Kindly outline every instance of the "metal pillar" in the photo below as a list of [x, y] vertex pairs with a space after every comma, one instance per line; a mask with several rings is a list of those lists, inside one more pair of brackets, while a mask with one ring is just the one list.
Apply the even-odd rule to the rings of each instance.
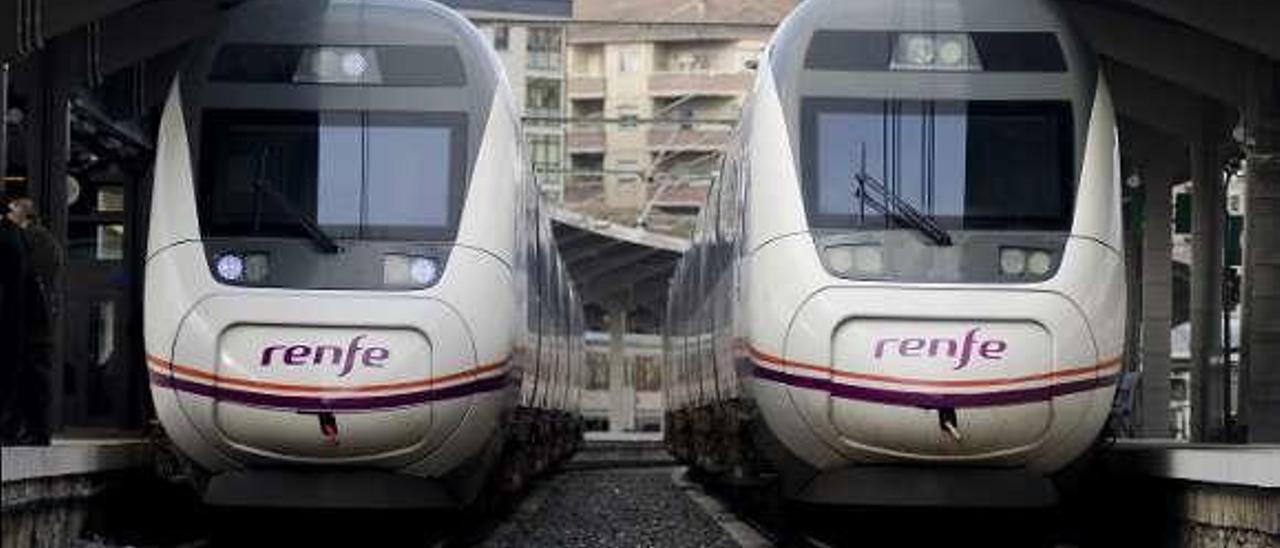
[[1242, 295], [1241, 372], [1240, 384], [1242, 393], [1241, 422], [1247, 427], [1249, 442], [1280, 443], [1280, 229], [1280, 150], [1280, 70], [1264, 66], [1254, 90], [1254, 97], [1245, 122], [1248, 138], [1244, 282]]
[[1171, 438], [1170, 419], [1170, 333], [1172, 321], [1172, 271], [1170, 218], [1171, 212], [1171, 194], [1170, 183], [1174, 176], [1162, 167], [1174, 162], [1152, 162], [1143, 181], [1143, 195], [1142, 267], [1141, 308], [1142, 320], [1140, 329], [1142, 374], [1141, 395], [1141, 438]]
[[635, 426], [635, 392], [626, 357], [627, 309], [621, 303], [615, 303], [610, 306], [609, 315], [610, 337], [610, 373], [609, 377], [610, 399], [610, 432], [620, 432], [633, 430]]
[[1192, 439], [1196, 441], [1209, 441], [1220, 438], [1222, 425], [1221, 348], [1221, 321], [1224, 208], [1225, 191], [1222, 179], [1222, 165], [1216, 129], [1219, 124], [1206, 106], [1204, 130], [1191, 148], [1193, 218], [1192, 228], [1191, 302], [1190, 309], [1191, 323]]
[[[38, 206], [44, 225], [58, 242], [67, 242], [67, 169], [70, 146], [70, 123], [69, 102], [74, 75], [68, 67], [73, 65], [67, 60], [77, 52], [62, 39], [52, 40], [45, 49], [25, 59], [19, 68], [23, 94], [29, 100], [23, 134], [25, 142], [28, 192]], [[60, 306], [59, 313], [50, 319], [54, 335], [50, 361], [54, 365], [50, 374], [50, 427], [57, 433], [65, 423], [65, 409], [63, 385], [66, 373], [65, 346], [66, 342], [62, 311]], [[57, 299], [63, 300], [66, 287], [55, 287], [52, 291]]]

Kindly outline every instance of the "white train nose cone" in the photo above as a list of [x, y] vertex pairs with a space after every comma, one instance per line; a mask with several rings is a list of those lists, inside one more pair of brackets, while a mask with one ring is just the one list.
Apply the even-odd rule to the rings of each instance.
[[[834, 425], [847, 437], [885, 449], [914, 454], [987, 453], [1033, 445], [1044, 435], [1053, 412], [1043, 379], [1053, 371], [1051, 337], [1041, 325], [1026, 322], [933, 321], [856, 319], [840, 325], [834, 337], [831, 409]], [[949, 413], [950, 420], [940, 420], [938, 413]], [[880, 421], [865, 420], [874, 414]]]
[[[432, 375], [432, 349], [429, 340], [416, 330], [237, 325], [225, 331], [220, 339], [215, 374], [221, 383], [214, 395], [216, 424], [220, 432], [234, 444], [278, 454], [317, 458], [378, 455], [406, 449], [421, 441], [418, 434], [431, 428], [431, 412], [427, 384]], [[400, 424], [398, 428], [387, 428], [390, 423]]]

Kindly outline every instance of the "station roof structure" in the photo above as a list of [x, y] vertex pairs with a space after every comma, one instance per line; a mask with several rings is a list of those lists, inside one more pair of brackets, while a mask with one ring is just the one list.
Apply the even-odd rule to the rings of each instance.
[[620, 306], [630, 310], [645, 310], [659, 317], [664, 313], [668, 284], [677, 262], [690, 245], [687, 240], [646, 231], [641, 228], [628, 227], [594, 219], [583, 214], [557, 209], [552, 214], [554, 234], [562, 256], [586, 304], [604, 309]]

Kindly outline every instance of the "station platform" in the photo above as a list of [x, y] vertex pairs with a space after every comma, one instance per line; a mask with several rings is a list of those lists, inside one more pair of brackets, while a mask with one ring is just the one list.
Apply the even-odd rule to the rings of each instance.
[[1150, 546], [1270, 548], [1280, 547], [1280, 445], [1234, 445], [1189, 443], [1170, 440], [1121, 440], [1099, 455], [1084, 473], [1083, 488], [1076, 496], [1078, 519], [1099, 535], [1089, 545], [1141, 545]]
[[122, 505], [112, 501], [120, 499], [117, 493], [126, 492], [141, 500], [160, 499], [148, 496], [160, 482], [156, 480], [154, 441], [141, 437], [55, 438], [50, 446], [21, 446], [0, 448], [0, 493], [0, 519], [3, 529], [0, 546], [71, 546], [93, 537], [98, 523], [128, 521], [113, 517], [116, 513], [142, 507], [136, 504]]
[[49, 446], [28, 447], [24, 446], [1, 448], [3, 468], [0, 474], [5, 490], [5, 507], [9, 505], [9, 492], [11, 484], [42, 479], [92, 475], [124, 470], [145, 468], [151, 465], [153, 456], [153, 446], [150, 440], [142, 438], [104, 438], [94, 439], [72, 438], [55, 438]]
[[1125, 439], [1117, 441], [1104, 458], [1117, 472], [1143, 476], [1208, 484], [1241, 486], [1265, 489], [1280, 489], [1280, 445], [1238, 445], [1189, 443], [1170, 440]]

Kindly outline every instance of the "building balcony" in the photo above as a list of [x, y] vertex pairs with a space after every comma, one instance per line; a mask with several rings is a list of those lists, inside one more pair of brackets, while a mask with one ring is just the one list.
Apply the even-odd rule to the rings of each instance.
[[605, 128], [601, 125], [591, 125], [583, 124], [571, 126], [567, 133], [567, 146], [570, 153], [603, 153], [605, 149]]
[[688, 95], [729, 96], [729, 97], [743, 95], [748, 91], [752, 83], [753, 74], [748, 72], [728, 73], [694, 72], [659, 72], [651, 75], [648, 82], [650, 95], [660, 97], [672, 97]]
[[604, 97], [605, 89], [605, 79], [598, 76], [596, 77], [571, 77], [568, 82], [569, 97], [575, 99], [596, 99]]
[[729, 140], [731, 132], [728, 128], [720, 129], [696, 127], [686, 129], [680, 126], [661, 126], [650, 129], [648, 136], [648, 146], [655, 151], [682, 151], [711, 152], [719, 150], [725, 147]]

